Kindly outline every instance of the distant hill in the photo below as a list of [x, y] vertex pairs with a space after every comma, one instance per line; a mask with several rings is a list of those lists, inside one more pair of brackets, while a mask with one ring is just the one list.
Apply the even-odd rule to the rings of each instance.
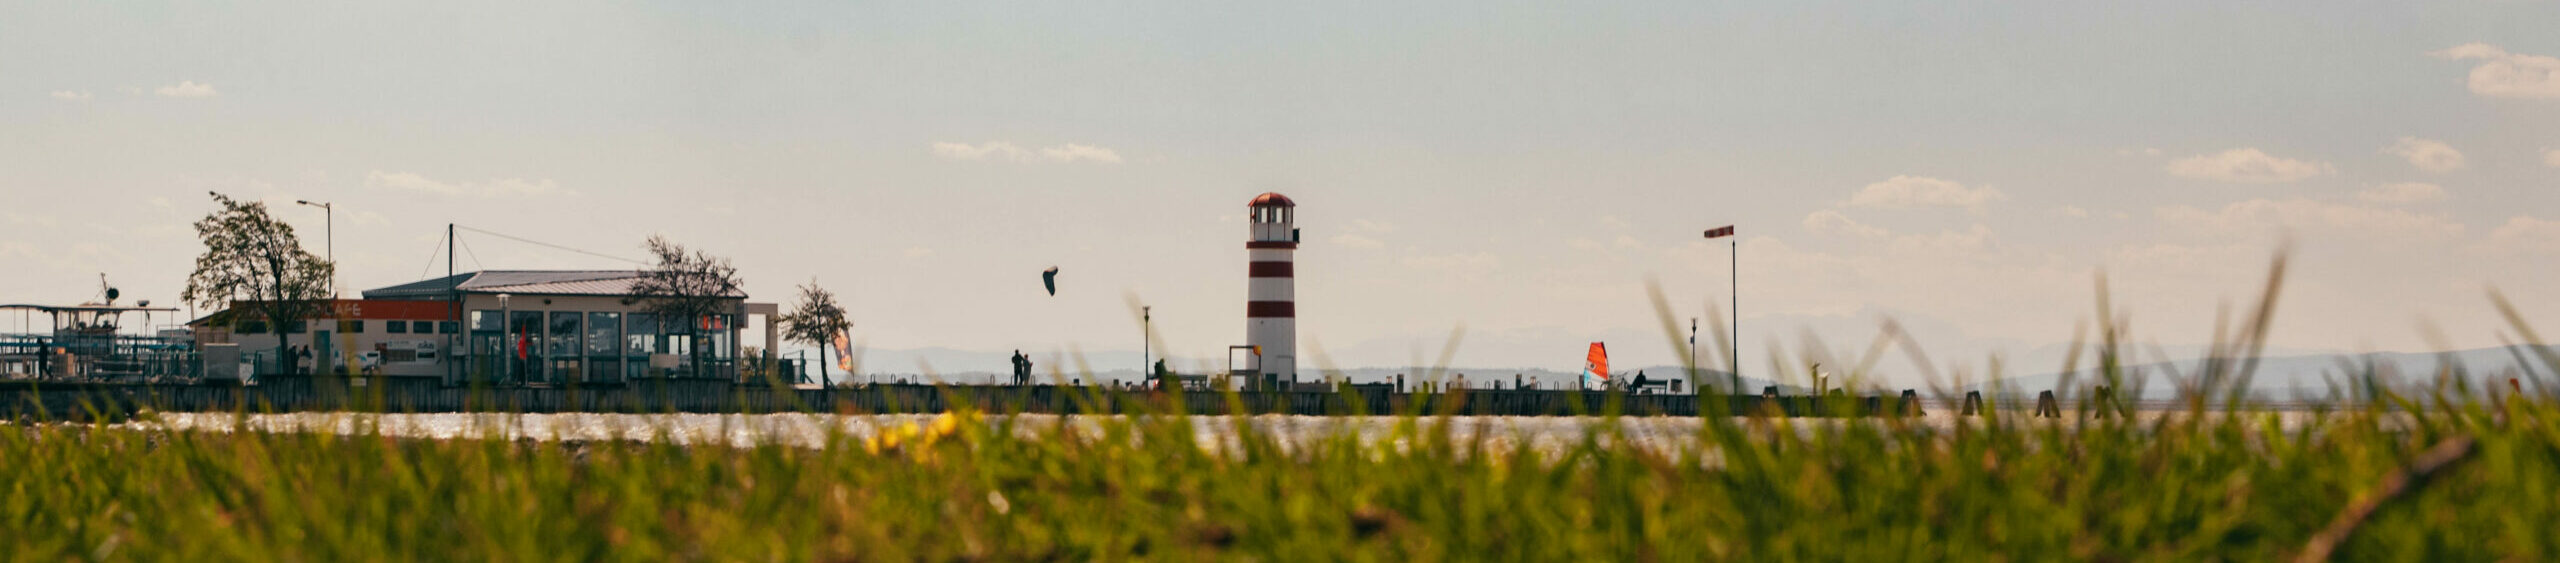
[[[2445, 353], [2319, 354], [2261, 358], [2247, 388], [2253, 396], [2272, 399], [2321, 398], [2329, 395], [2333, 383], [2344, 387], [2359, 379], [2369, 364], [2381, 384], [2397, 389], [2432, 386], [2442, 372], [2448, 375], [2459, 373], [2474, 388], [2490, 385], [2504, 386], [2513, 377], [2529, 390], [2535, 388], [2534, 374], [2550, 375], [2547, 367], [2531, 347], [2518, 346], [2467, 350]], [[2148, 379], [2140, 385], [2145, 399], [2173, 398], [2178, 391], [2171, 378], [2181, 376], [2191, 379], [2200, 374], [2201, 359], [2131, 365], [2124, 372], [2129, 376]], [[1992, 382], [1992, 387], [2006, 387], [2029, 392], [2054, 389], [2066, 374], [2058, 372]], [[2095, 370], [2086, 368], [2070, 372], [2075, 386], [2085, 386], [2097, 376]], [[1973, 385], [1968, 390], [1983, 389], [1984, 385]], [[2134, 382], [2127, 382], [2127, 388], [2138, 387]]]

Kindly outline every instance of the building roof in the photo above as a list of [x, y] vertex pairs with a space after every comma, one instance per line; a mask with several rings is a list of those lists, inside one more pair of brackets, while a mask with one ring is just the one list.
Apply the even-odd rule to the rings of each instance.
[[1286, 207], [1295, 207], [1294, 202], [1286, 196], [1275, 192], [1267, 192], [1257, 196], [1249, 203], [1249, 207], [1263, 207], [1267, 206]]
[[[643, 274], [637, 270], [550, 270], [546, 271], [481, 271], [436, 278], [365, 291], [361, 293], [365, 299], [444, 299], [449, 291], [484, 294], [503, 293], [537, 295], [624, 296], [634, 294], [633, 287]], [[743, 291], [736, 291], [730, 297], [745, 298]]]

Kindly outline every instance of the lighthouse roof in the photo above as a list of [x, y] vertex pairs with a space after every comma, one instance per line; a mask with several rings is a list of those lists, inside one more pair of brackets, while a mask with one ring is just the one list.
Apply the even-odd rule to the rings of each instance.
[[1249, 207], [1264, 207], [1268, 206], [1281, 207], [1295, 207], [1294, 202], [1286, 196], [1275, 192], [1267, 192], [1257, 196], [1249, 203]]

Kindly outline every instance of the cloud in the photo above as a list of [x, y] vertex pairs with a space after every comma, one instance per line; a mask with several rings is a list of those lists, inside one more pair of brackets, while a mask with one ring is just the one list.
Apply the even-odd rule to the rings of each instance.
[[911, 247], [904, 250], [902, 254], [907, 257], [912, 258], [919, 258], [931, 256], [935, 254], [935, 250], [923, 247]]
[[367, 187], [401, 190], [436, 195], [489, 198], [542, 196], [562, 193], [555, 182], [549, 179], [531, 180], [516, 178], [491, 179], [486, 181], [451, 183], [438, 181], [413, 173], [404, 172], [390, 173], [377, 170], [368, 173], [364, 183]]
[[2560, 99], [2560, 58], [2512, 53], [2491, 45], [2476, 42], [2429, 53], [2435, 57], [2453, 60], [2480, 59], [2484, 61], [2472, 69], [2468, 76], [2467, 86], [2472, 93], [2486, 97], [2536, 99]]
[[1382, 248], [1384, 245], [1382, 241], [1368, 237], [1349, 233], [1345, 233], [1332, 237], [1331, 241], [1340, 246], [1352, 248]]
[[2462, 153], [2441, 141], [2411, 137], [2402, 137], [2397, 143], [2383, 149], [2383, 152], [2403, 157], [2416, 167], [2431, 172], [2448, 172], [2466, 167], [2466, 160]]
[[1988, 202], [2006, 199], [2002, 193], [1992, 187], [1968, 188], [1955, 182], [1933, 178], [1906, 176], [1896, 176], [1885, 181], [1869, 184], [1850, 199], [1848, 205], [1858, 207], [1964, 207], [1978, 210]]
[[2545, 149], [2542, 160], [2544, 164], [2554, 167], [2560, 167], [2560, 149]]
[[85, 102], [93, 100], [93, 96], [90, 92], [84, 91], [58, 90], [50, 92], [49, 96], [58, 100], [77, 102]]
[[1359, 232], [1385, 234], [1394, 232], [1398, 227], [1392, 223], [1362, 219], [1356, 219], [1342, 227], [1347, 232]]
[[1036, 149], [1026, 149], [1008, 142], [992, 141], [975, 145], [953, 142], [936, 142], [931, 145], [932, 154], [944, 159], [969, 161], [1000, 160], [1022, 163], [1048, 162], [1059, 163], [1070, 163], [1085, 161], [1108, 164], [1118, 164], [1124, 160], [1114, 149], [1071, 143]]
[[2492, 244], [2501, 247], [2513, 249], [2560, 248], [2560, 221], [2545, 220], [2527, 216], [2514, 216], [2506, 223], [2491, 232], [2489, 239]]
[[2141, 148], [2125, 148], [2115, 151], [2120, 156], [2141, 156], [2156, 157], [2163, 154], [2163, 150], [2152, 147], [2143, 147]]
[[2213, 237], [2260, 235], [2276, 228], [2299, 230], [2304, 238], [2322, 240], [2335, 238], [2374, 241], [2411, 241], [2423, 239], [2453, 239], [2464, 234], [2466, 226], [2440, 214], [2423, 214], [2401, 209], [2302, 199], [2273, 200], [2260, 198], [2232, 203], [2217, 210], [2207, 210], [2183, 205], [2159, 208], [2155, 214], [2167, 225], [2179, 231]]
[[2089, 211], [2083, 208], [2072, 205], [2066, 205], [2053, 209], [2053, 213], [2060, 216], [2072, 218], [2085, 218], [2090, 215]]
[[2176, 176], [2187, 178], [2239, 183], [2279, 183], [2292, 182], [2331, 173], [2335, 170], [2329, 163], [2280, 158], [2269, 155], [2256, 148], [2234, 148], [2217, 153], [2176, 159], [2168, 164], [2167, 171]]
[[2437, 185], [2425, 183], [2408, 182], [2382, 185], [2356, 194], [2357, 199], [2367, 202], [2382, 204], [2407, 204], [2440, 201], [2446, 198], [2445, 190]]
[[219, 92], [211, 84], [197, 83], [190, 81], [182, 81], [180, 84], [160, 87], [155, 90], [157, 94], [164, 97], [185, 98], [206, 98], [218, 96]]
[[1401, 264], [1409, 268], [1431, 272], [1452, 275], [1471, 280], [1481, 279], [1492, 272], [1501, 268], [1501, 259], [1495, 254], [1488, 252], [1477, 252], [1430, 256], [1409, 256], [1400, 260]]
[[1882, 238], [1889, 234], [1885, 229], [1860, 223], [1835, 210], [1825, 209], [1810, 214], [1801, 222], [1806, 230], [1818, 234], [1841, 234], [1864, 238]]

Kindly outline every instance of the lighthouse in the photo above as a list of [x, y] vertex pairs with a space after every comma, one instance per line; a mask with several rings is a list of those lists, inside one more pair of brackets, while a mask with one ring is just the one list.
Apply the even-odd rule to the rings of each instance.
[[1295, 203], [1281, 193], [1262, 193], [1249, 202], [1250, 235], [1246, 246], [1250, 255], [1246, 338], [1257, 355], [1257, 382], [1266, 386], [1295, 379], [1295, 327], [1293, 255], [1300, 239], [1293, 222]]

